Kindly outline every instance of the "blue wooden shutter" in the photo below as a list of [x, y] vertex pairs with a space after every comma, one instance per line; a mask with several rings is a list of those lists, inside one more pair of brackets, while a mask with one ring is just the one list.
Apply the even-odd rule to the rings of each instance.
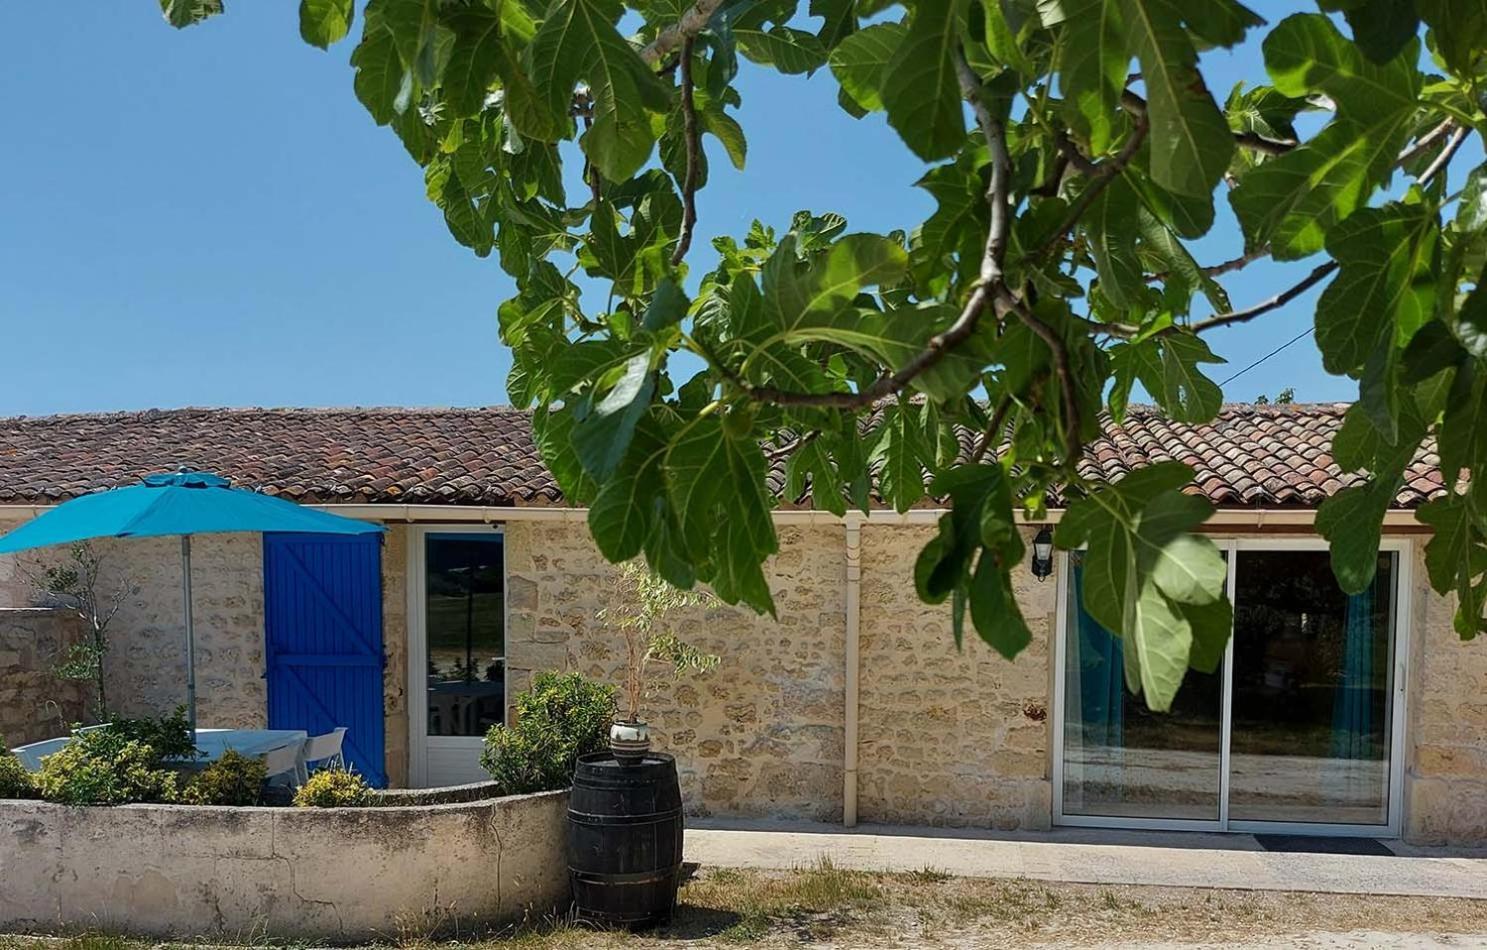
[[342, 726], [347, 728], [344, 751], [347, 762], [376, 787], [385, 787], [381, 555], [381, 538], [377, 535], [343, 537], [299, 534], [265, 534], [264, 543], [266, 667], [269, 728], [304, 729], [314, 736]]

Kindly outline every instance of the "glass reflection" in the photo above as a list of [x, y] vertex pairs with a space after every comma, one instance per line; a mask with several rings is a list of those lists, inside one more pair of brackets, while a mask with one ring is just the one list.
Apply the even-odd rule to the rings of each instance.
[[503, 721], [505, 702], [504, 675], [504, 563], [500, 535], [443, 534], [426, 537], [426, 606], [428, 735], [433, 736], [482, 736], [490, 727]]
[[1326, 551], [1243, 551], [1237, 554], [1230, 818], [1237, 820], [1379, 824], [1387, 823], [1391, 724], [1393, 555], [1381, 554], [1374, 585], [1357, 595], [1345, 595], [1337, 583]]
[[1126, 687], [1122, 641], [1097, 623], [1082, 609], [1082, 555], [1070, 554], [1067, 653], [1065, 666], [1063, 812], [1072, 815], [1199, 820], [1219, 819], [1222, 674], [1188, 672], [1168, 714], [1154, 713]]

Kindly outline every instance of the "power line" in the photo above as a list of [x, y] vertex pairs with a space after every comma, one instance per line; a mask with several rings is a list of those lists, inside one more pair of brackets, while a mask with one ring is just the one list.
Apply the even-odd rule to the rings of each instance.
[[1232, 375], [1220, 383], [1220, 387], [1224, 386], [1280, 353], [1312, 332], [1313, 328], [1308, 326], [1301, 333]]

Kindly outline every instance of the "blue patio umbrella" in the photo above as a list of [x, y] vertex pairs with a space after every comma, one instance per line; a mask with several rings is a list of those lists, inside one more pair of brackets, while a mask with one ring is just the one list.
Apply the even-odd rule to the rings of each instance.
[[196, 725], [196, 695], [191, 584], [191, 535], [248, 532], [285, 532], [339, 535], [357, 535], [384, 531], [381, 526], [305, 508], [288, 501], [231, 486], [228, 479], [208, 472], [184, 471], [146, 476], [140, 484], [83, 496], [67, 502], [0, 537], [0, 554], [104, 538], [180, 536], [183, 578], [183, 608], [186, 634], [188, 718], [193, 732]]

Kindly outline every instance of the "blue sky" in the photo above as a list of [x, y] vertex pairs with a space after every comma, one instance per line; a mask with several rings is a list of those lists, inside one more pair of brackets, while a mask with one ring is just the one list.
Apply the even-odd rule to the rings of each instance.
[[[0, 73], [12, 94], [0, 162], [0, 313], [7, 354], [0, 380], [0, 415], [197, 406], [490, 405], [504, 403], [509, 354], [499, 343], [494, 312], [512, 287], [493, 259], [479, 260], [449, 237], [438, 211], [423, 196], [422, 175], [389, 131], [377, 128], [352, 95], [349, 40], [323, 53], [299, 41], [294, 2], [230, 2], [228, 15], [181, 33], [166, 27], [154, 2], [71, 4], [9, 3], [0, 8]], [[911, 186], [923, 170], [877, 115], [854, 121], [838, 108], [829, 75], [807, 80], [744, 64], [741, 119], [750, 141], [747, 171], [734, 172], [721, 154], [712, 154], [713, 180], [699, 198], [701, 222], [693, 267], [705, 266], [714, 234], [742, 234], [755, 216], [782, 229], [797, 208], [843, 212], [853, 229], [912, 228], [933, 210], [929, 198]], [[1349, 399], [1356, 384], [1324, 375], [1314, 345], [1306, 338], [1225, 389], [1232, 400], [1294, 387], [1300, 400]], [[1302, 331], [1311, 320], [1312, 294], [1249, 326], [1216, 332], [1209, 341], [1231, 363], [1212, 374], [1221, 380]], [[1265, 262], [1227, 280], [1237, 307], [1261, 300], [1307, 273], [1311, 262], [1278, 266]], [[1239, 76], [1263, 77], [1257, 42], [1213, 57], [1210, 82], [1221, 97]], [[1218, 233], [1200, 245], [1200, 260], [1220, 261], [1239, 250], [1222, 200]]]

